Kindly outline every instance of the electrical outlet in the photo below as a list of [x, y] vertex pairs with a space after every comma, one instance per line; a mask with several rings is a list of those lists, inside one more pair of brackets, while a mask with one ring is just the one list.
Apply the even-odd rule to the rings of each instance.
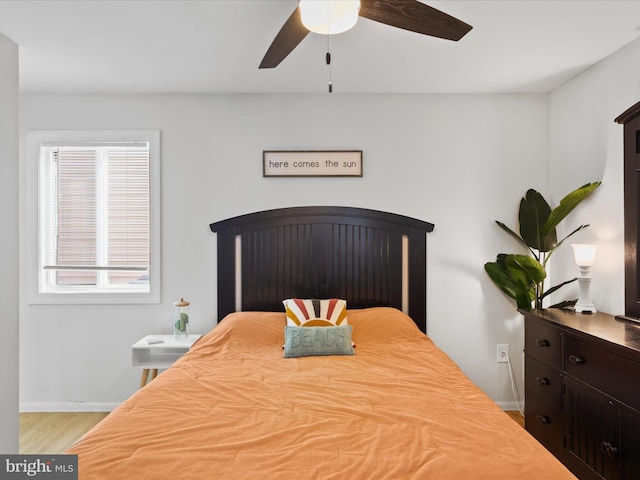
[[508, 363], [509, 348], [509, 344], [497, 344], [496, 361], [498, 363]]

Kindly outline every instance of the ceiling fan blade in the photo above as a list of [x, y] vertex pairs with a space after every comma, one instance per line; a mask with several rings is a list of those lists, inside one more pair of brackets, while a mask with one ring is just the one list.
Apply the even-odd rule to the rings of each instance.
[[360, 16], [372, 20], [402, 29], [426, 35], [457, 41], [470, 31], [473, 27], [441, 11], [415, 0], [361, 0]]
[[274, 68], [285, 59], [306, 36], [309, 32], [302, 23], [300, 13], [298, 8], [296, 8], [276, 36], [265, 55], [259, 67], [260, 69], [265, 68]]

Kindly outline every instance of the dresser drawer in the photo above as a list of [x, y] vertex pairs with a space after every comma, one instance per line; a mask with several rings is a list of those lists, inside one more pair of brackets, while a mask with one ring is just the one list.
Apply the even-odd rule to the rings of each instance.
[[640, 385], [640, 364], [629, 359], [598, 347], [568, 335], [565, 339], [565, 346], [564, 369], [566, 373], [590, 385], [604, 393], [619, 400], [636, 409], [640, 409], [640, 397], [638, 393], [638, 385]]
[[540, 362], [530, 357], [526, 357], [525, 362], [525, 368], [526, 390], [528, 395], [532, 394], [536, 396], [547, 400], [552, 405], [559, 405], [562, 400], [562, 394], [561, 387], [562, 383], [560, 373], [548, 365]]
[[525, 351], [527, 355], [552, 366], [558, 369], [561, 369], [562, 351], [562, 341], [560, 332], [554, 329], [527, 319], [525, 322]]
[[562, 417], [559, 403], [555, 405], [551, 404], [544, 398], [534, 395], [529, 395], [530, 391], [527, 391], [526, 405], [525, 426], [526, 430], [548, 449], [552, 452], [557, 455], [561, 454], [563, 448]]

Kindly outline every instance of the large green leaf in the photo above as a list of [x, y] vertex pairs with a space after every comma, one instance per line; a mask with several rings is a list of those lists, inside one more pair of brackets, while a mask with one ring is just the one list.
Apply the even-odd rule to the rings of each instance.
[[599, 182], [593, 182], [582, 186], [565, 196], [560, 203], [550, 214], [540, 230], [541, 235], [546, 235], [555, 230], [555, 228], [580, 202], [602, 184]]
[[[526, 285], [522, 280], [519, 280], [516, 286], [516, 298], [517, 308], [522, 310], [529, 311], [532, 309], [532, 301], [531, 288]], [[533, 296], [535, 297], [535, 293]]]
[[487, 273], [496, 286], [511, 298], [516, 299], [516, 285], [512, 278], [509, 276], [507, 271], [497, 262], [487, 262], [484, 267]]
[[527, 286], [533, 286], [543, 281], [546, 277], [546, 272], [543, 266], [535, 259], [527, 255], [511, 254], [506, 254], [506, 265], [509, 273], [517, 284], [521, 279]]
[[577, 281], [577, 277], [574, 277], [573, 279], [566, 281], [552, 287], [548, 290], [543, 293], [540, 297], [540, 299], [542, 299], [549, 295], [553, 293], [562, 287], [575, 281]]
[[519, 243], [523, 245], [524, 247], [529, 248], [529, 246], [521, 237], [505, 224], [502, 222], [495, 220], [496, 224], [512, 237]]
[[496, 262], [489, 262], [485, 264], [485, 270], [494, 283], [507, 295], [515, 300], [519, 308], [523, 309], [530, 310], [532, 302], [536, 299], [536, 284], [547, 275], [540, 264], [530, 256], [509, 254], [499, 254], [496, 259]]
[[521, 199], [519, 212], [520, 234], [522, 238], [528, 246], [539, 251], [546, 252], [552, 249], [556, 243], [556, 235], [555, 228], [541, 234], [541, 229], [547, 222], [551, 213], [551, 209], [548, 203], [540, 193], [533, 189], [529, 189], [524, 197]]

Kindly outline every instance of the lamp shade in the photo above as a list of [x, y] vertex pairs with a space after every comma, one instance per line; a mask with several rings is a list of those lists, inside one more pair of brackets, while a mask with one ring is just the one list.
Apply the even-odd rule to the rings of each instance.
[[299, 0], [299, 8], [303, 25], [309, 30], [316, 33], [325, 34], [334, 34], [341, 33], [350, 29], [356, 24], [360, 7], [360, 0]]
[[593, 265], [598, 245], [586, 244], [572, 244], [574, 251], [575, 260], [578, 266], [589, 266]]

